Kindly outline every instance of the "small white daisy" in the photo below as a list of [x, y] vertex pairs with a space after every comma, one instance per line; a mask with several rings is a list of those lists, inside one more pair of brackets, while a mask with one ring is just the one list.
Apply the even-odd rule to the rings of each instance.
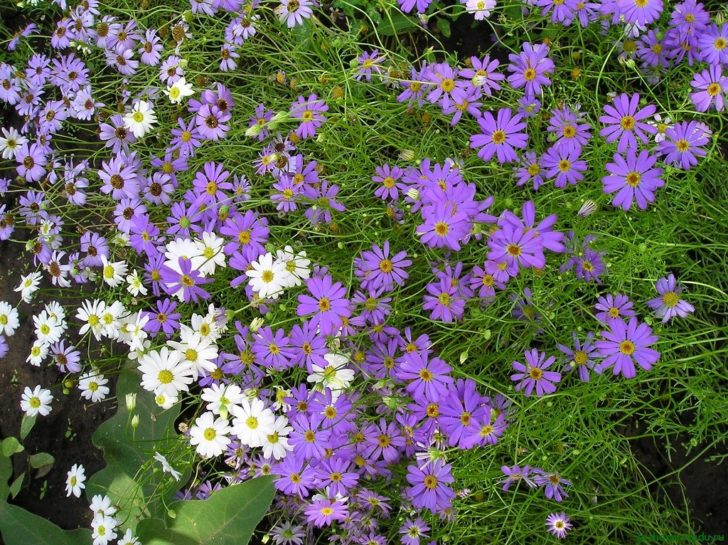
[[22, 395], [20, 405], [26, 416], [33, 417], [39, 415], [46, 416], [52, 411], [51, 404], [53, 397], [49, 390], [42, 388], [39, 384], [32, 390], [26, 386]]
[[81, 494], [81, 492], [85, 487], [85, 482], [86, 478], [85, 473], [85, 469], [83, 465], [74, 464], [67, 474], [66, 487], [67, 496], [73, 495], [78, 498]]
[[231, 429], [226, 420], [220, 417], [216, 419], [212, 412], [207, 411], [196, 419], [195, 423], [190, 430], [190, 444], [196, 447], [197, 453], [206, 458], [217, 456], [222, 454], [230, 442], [228, 435]]
[[125, 128], [131, 131], [136, 138], [142, 138], [152, 127], [157, 121], [155, 113], [150, 103], [142, 100], [135, 102], [131, 111], [123, 116], [123, 120]]

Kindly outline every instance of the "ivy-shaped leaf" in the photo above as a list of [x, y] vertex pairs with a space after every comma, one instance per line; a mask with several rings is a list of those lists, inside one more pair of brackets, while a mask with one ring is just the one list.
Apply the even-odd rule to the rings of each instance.
[[[119, 375], [116, 388], [118, 400], [124, 400], [127, 394], [136, 394], [136, 406], [131, 413], [124, 402], [120, 402], [117, 412], [113, 417], [101, 424], [92, 437], [93, 444], [103, 451], [106, 467], [93, 475], [87, 484], [86, 493], [89, 500], [96, 494], [108, 494], [120, 508], [117, 518], [126, 521], [125, 526], [133, 530], [139, 519], [148, 516], [158, 516], [165, 511], [161, 500], [170, 501], [174, 492], [186, 483], [189, 473], [189, 466], [176, 468], [182, 471], [182, 478], [176, 484], [169, 476], [157, 471], [139, 471], [153, 459], [154, 451], [165, 452], [180, 444], [173, 425], [179, 413], [178, 406], [168, 410], [161, 410], [155, 403], [151, 393], [141, 390], [137, 373], [126, 368]], [[138, 427], [132, 428], [131, 423], [133, 415], [138, 415]]]
[[51, 522], [20, 507], [7, 503], [3, 500], [0, 504], [0, 531], [5, 545], [86, 545], [92, 543], [91, 531], [87, 529], [81, 529], [70, 531], [65, 531]]
[[167, 518], [166, 528], [162, 520], [157, 519], [146, 519], [137, 526], [137, 536], [146, 545], [247, 545], [257, 525], [268, 510], [275, 493], [271, 476], [254, 479], [213, 492], [207, 500], [184, 500], [173, 503], [169, 508], [175, 512], [175, 518]]

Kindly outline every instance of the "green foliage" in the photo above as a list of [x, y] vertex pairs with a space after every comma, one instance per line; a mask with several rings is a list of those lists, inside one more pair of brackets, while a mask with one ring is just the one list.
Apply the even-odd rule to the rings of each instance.
[[207, 500], [186, 500], [173, 503], [169, 508], [174, 514], [174, 518], [167, 516], [166, 522], [159, 519], [147, 519], [138, 525], [138, 537], [146, 545], [247, 545], [257, 525], [265, 514], [273, 498], [274, 490], [271, 477], [262, 477], [216, 491]]
[[[124, 400], [127, 393], [137, 393], [135, 410], [132, 414], [123, 402], [119, 404], [117, 414], [99, 426], [92, 438], [94, 445], [103, 451], [106, 467], [93, 475], [87, 483], [86, 494], [89, 499], [96, 494], [106, 494], [113, 498], [120, 506], [119, 518], [126, 521], [128, 527], [133, 528], [139, 519], [149, 515], [157, 515], [163, 511], [163, 502], [168, 501], [189, 475], [189, 463], [179, 468], [183, 474], [181, 481], [176, 482], [168, 475], [152, 469], [151, 460], [155, 452], [165, 453], [181, 446], [174, 428], [174, 422], [179, 413], [179, 406], [164, 411], [155, 404], [152, 393], [139, 390], [139, 377], [136, 372], [128, 369], [120, 373], [117, 384], [117, 399]], [[135, 429], [131, 423], [134, 415], [138, 415], [138, 425]]]

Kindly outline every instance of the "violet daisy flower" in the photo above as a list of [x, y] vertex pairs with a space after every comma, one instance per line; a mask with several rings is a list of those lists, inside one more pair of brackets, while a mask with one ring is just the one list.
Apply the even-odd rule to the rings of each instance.
[[349, 301], [345, 298], [346, 288], [339, 282], [334, 282], [329, 274], [309, 278], [306, 283], [310, 295], [304, 294], [298, 296], [297, 316], [304, 316], [311, 315], [310, 322], [312, 327], [319, 326], [322, 335], [333, 335], [342, 325], [344, 319], [348, 319], [352, 313]]
[[227, 123], [231, 118], [231, 113], [222, 111], [216, 104], [202, 104], [196, 114], [195, 125], [200, 137], [208, 140], [217, 141], [226, 136], [229, 126]]
[[548, 515], [545, 522], [547, 529], [551, 534], [560, 539], [564, 539], [566, 537], [567, 533], [572, 527], [569, 517], [565, 513], [552, 513]]
[[416, 520], [407, 519], [397, 532], [401, 535], [401, 541], [403, 545], [420, 545], [420, 538], [426, 538], [430, 527], [420, 518], [414, 519]]
[[515, 225], [505, 222], [500, 229], [493, 233], [488, 240], [489, 249], [488, 259], [497, 263], [506, 263], [509, 274], [513, 276], [517, 273], [520, 267], [542, 269], [545, 265], [545, 258], [543, 252], [543, 240], [537, 231], [522, 225]]
[[457, 72], [447, 62], [432, 64], [427, 72], [427, 79], [434, 87], [428, 94], [426, 98], [431, 104], [439, 103], [442, 109], [448, 108], [452, 99], [452, 93], [459, 82], [457, 82]]
[[587, 167], [586, 161], [579, 159], [581, 151], [580, 147], [571, 148], [554, 145], [545, 152], [541, 159], [541, 164], [545, 170], [545, 175], [551, 178], [555, 178], [554, 184], [556, 188], [564, 188], [567, 184], [574, 185], [584, 177], [582, 173], [586, 171]]
[[310, 0], [280, 0], [280, 5], [275, 10], [278, 15], [281, 22], [286, 23], [288, 28], [292, 28], [303, 23], [304, 19], [311, 17], [313, 13], [311, 7], [314, 3]]
[[700, 59], [711, 65], [728, 65], [728, 23], [723, 23], [720, 27], [715, 24], [711, 24], [702, 32], [698, 35], [698, 47]]
[[305, 139], [315, 136], [316, 130], [327, 120], [323, 114], [328, 111], [329, 107], [322, 99], [318, 99], [315, 94], [310, 94], [307, 100], [302, 96], [298, 97], [297, 101], [292, 104], [290, 110], [290, 115], [292, 119], [300, 120], [301, 123], [294, 133], [300, 138]]
[[540, 160], [537, 154], [532, 151], [525, 151], [521, 158], [518, 167], [514, 167], [514, 171], [516, 179], [516, 186], [522, 186], [531, 182], [534, 190], [538, 190], [544, 182], [541, 169]]
[[458, 252], [461, 248], [461, 241], [470, 233], [471, 225], [466, 214], [453, 203], [440, 201], [433, 206], [426, 207], [422, 212], [425, 223], [418, 226], [416, 230], [417, 234], [422, 235], [421, 242], [433, 248], [445, 247]]
[[171, 295], [178, 297], [181, 301], [197, 303], [200, 298], [205, 300], [209, 298], [210, 294], [198, 285], [212, 282], [213, 278], [204, 278], [197, 270], [192, 268], [192, 261], [181, 256], [178, 260], [177, 267], [173, 268], [165, 265], [160, 269], [161, 278], [165, 291]]
[[307, 522], [316, 527], [330, 526], [335, 521], [345, 521], [349, 515], [349, 511], [347, 505], [335, 499], [323, 498], [315, 501], [306, 507], [304, 511]]
[[522, 45], [523, 51], [517, 55], [515, 54], [509, 54], [510, 63], [508, 69], [512, 74], [508, 77], [508, 81], [514, 89], [524, 87], [526, 96], [534, 96], [541, 93], [541, 85], [548, 86], [551, 82], [547, 75], [553, 72], [555, 67], [553, 61], [548, 58], [549, 48], [546, 44], [533, 44], [526, 42]]
[[375, 174], [371, 180], [381, 185], [376, 189], [374, 195], [384, 200], [395, 200], [399, 197], [399, 193], [397, 183], [402, 177], [403, 173], [402, 169], [396, 166], [390, 167], [387, 163], [375, 169]]
[[662, 319], [663, 324], [676, 316], [684, 318], [695, 310], [691, 304], [679, 297], [683, 287], [676, 280], [675, 275], [671, 274], [658, 280], [655, 286], [659, 296], [647, 302], [648, 307], [654, 310], [657, 317]]
[[357, 59], [358, 67], [355, 79], [358, 80], [364, 79], [367, 81], [371, 81], [372, 73], [381, 74], [382, 68], [379, 63], [383, 62], [385, 58], [379, 55], [379, 51], [376, 49], [370, 52], [365, 52]]
[[657, 156], [651, 156], [648, 151], [644, 150], [637, 155], [634, 148], [629, 148], [625, 158], [616, 153], [613, 157], [615, 162], [606, 164], [606, 168], [610, 175], [603, 177], [602, 181], [604, 188], [604, 193], [616, 193], [612, 201], [613, 206], [620, 207], [624, 210], [629, 210], [635, 200], [638, 207], [643, 210], [647, 208], [648, 204], [654, 202], [656, 189], [665, 185], [660, 177], [664, 170], [660, 168], [653, 168], [657, 160]]
[[665, 131], [665, 140], [660, 142], [658, 150], [664, 157], [664, 162], [687, 171], [698, 163], [698, 157], [704, 157], [707, 152], [703, 147], [709, 142], [711, 135], [710, 129], [703, 123], [695, 121], [677, 123]]
[[558, 349], [569, 358], [568, 367], [571, 370], [578, 370], [580, 380], [583, 382], [590, 382], [590, 377], [589, 370], [599, 372], [595, 367], [598, 356], [598, 352], [594, 343], [594, 334], [589, 331], [583, 343], [578, 337], [576, 333], [573, 333], [573, 348], [567, 346], [562, 344], [557, 345]]
[[659, 18], [663, 10], [663, 0], [616, 0], [616, 6], [619, 14], [623, 16], [625, 21], [630, 24], [643, 27], [652, 23]]
[[517, 155], [514, 148], [525, 149], [528, 139], [528, 135], [522, 131], [526, 128], [526, 123], [522, 121], [522, 117], [519, 113], [514, 115], [510, 108], [504, 108], [498, 110], [496, 119], [491, 112], [487, 111], [478, 120], [482, 133], [470, 136], [470, 148], [475, 149], [480, 148], [477, 154], [483, 161], [489, 161], [495, 154], [499, 163], [509, 163], [517, 160]]
[[567, 107], [554, 110], [549, 121], [548, 132], [553, 133], [557, 138], [554, 146], [563, 147], [570, 151], [583, 148], [591, 138], [589, 123], [581, 123], [584, 114], [577, 110], [576, 112]]
[[504, 465], [500, 469], [506, 477], [502, 482], [503, 484], [502, 491], [508, 491], [511, 485], [520, 483], [521, 482], [525, 482], [529, 488], [535, 488], [536, 484], [530, 477], [532, 469], [531, 467], [527, 465], [522, 468], [517, 465], [510, 467]]
[[390, 257], [389, 241], [387, 239], [381, 248], [374, 243], [371, 250], [362, 252], [361, 256], [354, 259], [355, 272], [360, 281], [362, 288], [374, 291], [391, 291], [395, 285], [402, 286], [409, 276], [405, 270], [413, 262], [407, 258], [407, 253], [402, 251]]
[[488, 54], [481, 60], [474, 56], [470, 57], [471, 64], [470, 68], [461, 69], [458, 73], [459, 77], [469, 79], [472, 88], [481, 90], [486, 96], [491, 96], [493, 91], [497, 91], [502, 88], [498, 82], [505, 79], [505, 75], [495, 71], [501, 63], [496, 59], [491, 60]]
[[448, 394], [448, 389], [453, 382], [450, 376], [451, 367], [439, 357], [430, 357], [428, 349], [421, 352], [409, 352], [404, 355], [395, 370], [395, 374], [398, 379], [407, 382], [406, 390], [415, 401], [422, 403], [435, 402]]
[[428, 284], [426, 287], [427, 294], [423, 295], [423, 310], [430, 310], [430, 319], [437, 320], [448, 323], [461, 319], [463, 315], [466, 302], [459, 292], [457, 286], [452, 285], [451, 279], [444, 278]]
[[655, 105], [650, 105], [638, 110], [640, 97], [637, 93], [630, 95], [623, 93], [614, 98], [612, 104], [604, 104], [604, 110], [605, 114], [598, 119], [606, 126], [600, 131], [600, 135], [606, 138], [607, 142], [614, 142], [619, 140], [617, 149], [621, 154], [629, 148], [637, 149], [637, 141], [635, 134], [642, 143], [647, 143], [649, 139], [647, 134], [653, 134], [657, 132], [657, 128], [642, 120], [649, 118], [657, 111]]
[[518, 372], [511, 375], [511, 380], [518, 382], [515, 387], [516, 391], [523, 390], [526, 397], [530, 396], [535, 388], [536, 394], [538, 397], [555, 392], [557, 383], [561, 381], [561, 374], [554, 371], [547, 371], [546, 369], [550, 368], [557, 359], [553, 356], [547, 358], [545, 353], [540, 352], [536, 349], [532, 349], [525, 352], [526, 365], [514, 360], [511, 366]]
[[691, 83], [691, 87], [697, 91], [691, 94], [691, 99], [698, 112], [705, 112], [713, 105], [718, 112], [724, 110], [724, 104], [725, 94], [728, 93], [728, 77], [723, 76], [721, 65], [712, 65], [707, 69], [695, 74]]
[[658, 341], [658, 337], [652, 333], [652, 329], [646, 324], [640, 323], [636, 317], [632, 317], [628, 324], [620, 319], [614, 319], [609, 322], [610, 331], [603, 331], [602, 336], [605, 340], [597, 341], [596, 346], [600, 353], [604, 358], [599, 367], [600, 372], [613, 366], [613, 375], [620, 374], [627, 378], [636, 377], [635, 362], [645, 370], [650, 370], [660, 357], [660, 353], [649, 347]]
[[438, 512], [450, 507], [452, 500], [455, 496], [453, 489], [448, 485], [455, 481], [451, 471], [451, 466], [439, 458], [421, 468], [414, 465], [408, 466], [407, 480], [411, 486], [406, 492], [415, 508], [426, 508], [433, 512]]
[[608, 293], [608, 295], [599, 297], [594, 308], [599, 312], [594, 316], [600, 321], [608, 324], [611, 320], [625, 318], [630, 318], [637, 315], [633, 309], [633, 304], [626, 295], [620, 294], [613, 295]]
[[534, 481], [537, 486], [544, 486], [544, 492], [547, 499], [553, 499], [554, 501], [561, 502], [564, 498], [568, 496], [563, 487], [572, 485], [571, 481], [565, 479], [557, 473], [549, 473], [537, 468], [535, 472]]
[[31, 182], [39, 181], [46, 172], [47, 157], [43, 147], [37, 143], [25, 143], [16, 151], [15, 158], [18, 165], [16, 170], [18, 175], [23, 177], [26, 181]]

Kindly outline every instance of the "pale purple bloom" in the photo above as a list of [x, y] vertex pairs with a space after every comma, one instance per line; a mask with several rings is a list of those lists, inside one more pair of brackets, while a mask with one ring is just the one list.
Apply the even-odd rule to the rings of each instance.
[[689, 303], [680, 297], [682, 287], [676, 280], [675, 276], [672, 273], [658, 280], [655, 286], [657, 292], [659, 296], [647, 302], [648, 307], [654, 310], [657, 317], [662, 319], [663, 324], [675, 317], [679, 317], [683, 318], [695, 311], [694, 306]]
[[613, 104], [605, 104], [604, 109], [605, 114], [598, 119], [606, 126], [600, 131], [600, 135], [606, 138], [607, 142], [614, 142], [619, 140], [617, 149], [621, 154], [630, 148], [637, 149], [637, 140], [634, 135], [643, 143], [647, 143], [650, 135], [657, 132], [657, 128], [642, 120], [652, 117], [656, 110], [655, 105], [649, 105], [639, 110], [639, 103], [640, 97], [637, 93], [630, 95], [623, 93], [614, 98]]
[[515, 387], [516, 391], [523, 391], [525, 396], [529, 397], [534, 391], [538, 397], [556, 392], [556, 383], [561, 381], [561, 374], [557, 372], [548, 370], [556, 360], [553, 356], [547, 358], [545, 353], [540, 352], [536, 349], [532, 349], [525, 352], [526, 365], [516, 360], [512, 362], [513, 369], [518, 372], [511, 375], [511, 380], [517, 383]]
[[598, 369], [602, 371], [613, 367], [613, 375], [621, 374], [628, 379], [636, 376], [635, 363], [645, 370], [650, 370], [660, 357], [660, 353], [650, 347], [659, 340], [652, 332], [651, 328], [646, 323], [640, 323], [636, 317], [632, 317], [628, 324], [620, 319], [614, 319], [609, 321], [610, 330], [601, 332], [604, 340], [597, 341], [596, 347], [604, 358]]

